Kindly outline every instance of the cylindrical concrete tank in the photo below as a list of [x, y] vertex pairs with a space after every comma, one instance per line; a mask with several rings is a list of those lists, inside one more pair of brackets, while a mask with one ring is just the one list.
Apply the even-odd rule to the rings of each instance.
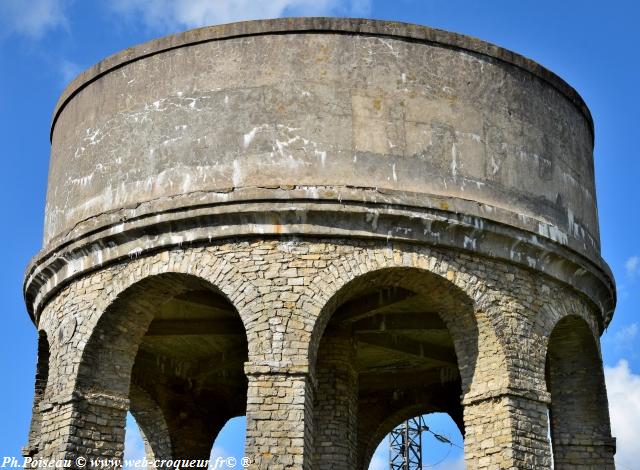
[[600, 252], [593, 168], [593, 122], [581, 97], [559, 77], [524, 57], [478, 40], [420, 26], [379, 21], [325, 18], [256, 21], [204, 28], [152, 41], [111, 56], [78, 76], [64, 92], [54, 112], [43, 251], [27, 267], [25, 301], [40, 334], [33, 418], [26, 455], [51, 458], [123, 457], [125, 412], [132, 411], [145, 437], [148, 459], [207, 459], [216, 436], [227, 420], [246, 414], [246, 464], [255, 469], [366, 469], [380, 440], [404, 419], [432, 412], [448, 413], [462, 433], [468, 468], [548, 469], [555, 468], [612, 468], [615, 443], [611, 436], [599, 339], [616, 305], [614, 280]]
[[469, 37], [414, 25], [364, 20], [309, 18], [250, 22], [204, 28], [156, 40], [109, 57], [78, 76], [64, 92], [55, 109], [51, 134], [52, 145], [43, 252], [28, 270], [26, 289], [30, 311], [35, 314], [47, 293], [84, 270], [119, 257], [182, 242], [248, 234], [304, 234], [396, 238], [447, 245], [507, 259], [550, 274], [581, 289], [600, 306], [606, 323], [614, 302], [612, 277], [600, 254], [593, 167], [593, 125], [589, 111], [578, 94], [559, 77], [522, 56]]

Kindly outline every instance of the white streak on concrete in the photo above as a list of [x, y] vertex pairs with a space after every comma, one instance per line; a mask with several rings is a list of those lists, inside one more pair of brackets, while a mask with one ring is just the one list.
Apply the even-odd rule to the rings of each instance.
[[248, 148], [251, 143], [255, 137], [256, 133], [261, 129], [260, 125], [259, 127], [255, 127], [250, 131], [243, 136], [243, 144], [245, 148]]
[[323, 168], [325, 165], [326, 158], [327, 154], [326, 151], [323, 151], [315, 150], [315, 155], [320, 158], [321, 164]]
[[386, 46], [390, 51], [392, 55], [397, 58], [398, 56], [399, 58], [399, 51], [396, 51], [390, 41], [380, 38], [378, 38], [378, 41]]
[[456, 142], [452, 143], [451, 154], [452, 156], [451, 171], [454, 178], [457, 176], [458, 172], [458, 165], [457, 158], [457, 156], [458, 158]]
[[233, 167], [232, 182], [234, 187], [238, 187], [240, 183], [242, 176], [242, 171], [239, 162], [235, 158], [233, 162]]
[[469, 237], [465, 235], [464, 238], [463, 245], [465, 249], [476, 249], [476, 239], [474, 238]]

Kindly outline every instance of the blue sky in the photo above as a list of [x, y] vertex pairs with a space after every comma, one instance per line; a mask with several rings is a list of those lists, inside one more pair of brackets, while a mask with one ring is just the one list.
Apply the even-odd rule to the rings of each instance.
[[[17, 455], [26, 441], [32, 399], [36, 353], [36, 331], [27, 316], [21, 293], [23, 271], [29, 259], [40, 250], [49, 150], [48, 136], [51, 113], [61, 90], [75, 74], [112, 53], [148, 39], [197, 26], [243, 19], [298, 15], [364, 16], [417, 23], [472, 35], [514, 50], [539, 62], [563, 77], [584, 97], [594, 116], [596, 131], [595, 160], [603, 255], [616, 274], [619, 296], [615, 317], [602, 341], [614, 432], [619, 442], [618, 467], [631, 469], [640, 459], [640, 429], [640, 321], [637, 314], [640, 297], [640, 219], [637, 212], [640, 205], [640, 163], [637, 140], [640, 135], [640, 56], [637, 45], [640, 6], [633, 0], [598, 1], [498, 0], [350, 0], [114, 0], [107, 2], [84, 0], [0, 0], [0, 153], [6, 169], [0, 172], [3, 228], [0, 232], [4, 249], [1, 277], [2, 321], [0, 351], [0, 456]], [[239, 452], [234, 446], [242, 427], [235, 422], [225, 433], [224, 451]]]

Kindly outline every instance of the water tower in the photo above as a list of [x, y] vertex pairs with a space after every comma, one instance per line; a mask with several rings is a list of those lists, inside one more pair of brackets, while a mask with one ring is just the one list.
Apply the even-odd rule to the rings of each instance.
[[27, 268], [24, 297], [40, 338], [32, 428], [24, 454], [45, 458], [122, 457], [126, 412], [132, 412], [145, 438], [150, 459], [206, 459], [219, 429], [232, 417], [247, 414], [246, 463], [260, 469], [366, 469], [375, 447], [388, 432], [408, 418], [438, 411], [449, 414], [463, 433], [468, 469], [545, 469], [554, 458], [556, 468], [612, 468], [616, 442], [611, 437], [599, 339], [616, 305], [614, 280], [601, 256], [594, 182], [592, 117], [581, 97], [558, 76], [520, 55], [470, 37], [410, 24], [337, 18], [298, 18], [247, 22], [203, 28], [155, 40], [117, 53], [83, 72], [63, 91], [54, 113], [43, 248]]

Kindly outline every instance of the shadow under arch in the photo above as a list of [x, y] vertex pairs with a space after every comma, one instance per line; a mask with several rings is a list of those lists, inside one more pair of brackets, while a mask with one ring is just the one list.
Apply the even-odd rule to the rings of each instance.
[[[478, 327], [474, 309], [474, 301], [460, 288], [446, 278], [425, 269], [409, 267], [385, 267], [369, 271], [337, 286], [329, 299], [321, 309], [313, 327], [309, 344], [310, 366], [315, 365], [320, 342], [331, 321], [335, 321], [334, 314], [340, 310], [368, 309], [364, 314], [364, 318], [369, 318], [387, 310], [393, 310], [393, 306], [408, 300], [412, 301], [423, 300], [422, 313], [438, 316], [445, 324], [446, 328], [452, 337], [456, 358], [464, 369], [462, 373], [463, 393], [467, 393], [474, 371], [474, 366], [478, 351]], [[343, 312], [338, 312], [342, 315], [349, 315]], [[352, 304], [348, 302], [356, 299]]]
[[[314, 402], [315, 447], [314, 456], [315, 465], [322, 469], [322, 447], [338, 440], [340, 449], [332, 449], [333, 455], [342, 453], [346, 466], [364, 468], [382, 436], [389, 431], [384, 424], [402, 414], [408, 417], [422, 413], [436, 411], [448, 413], [464, 433], [462, 397], [470, 389], [478, 353], [478, 330], [473, 300], [460, 288], [446, 278], [424, 269], [405, 267], [387, 267], [365, 273], [340, 286], [321, 311], [313, 332], [310, 348], [311, 365], [315, 365], [315, 371], [318, 384]], [[346, 421], [337, 425], [336, 420]]]
[[601, 468], [613, 468], [613, 455], [615, 451], [615, 442], [611, 437], [608, 403], [602, 361], [597, 341], [587, 322], [580, 316], [572, 314], [558, 320], [548, 340], [545, 370], [546, 384], [551, 397], [549, 409], [551, 441], [555, 468], [560, 469], [583, 465]]
[[[98, 320], [83, 351], [75, 386], [76, 393], [82, 398], [79, 427], [85, 431], [90, 430], [101, 455], [122, 458], [126, 410], [135, 405], [136, 419], [148, 411], [150, 416], [161, 416], [167, 430], [145, 428], [145, 419], [137, 420], [144, 436], [154, 435], [157, 441], [163, 443], [162, 454], [172, 458], [207, 458], [213, 442], [219, 430], [230, 417], [245, 414], [247, 383], [243, 368], [248, 352], [245, 328], [237, 310], [220, 290], [206, 280], [195, 275], [180, 273], [164, 273], [147, 277], [124, 289], [104, 311]], [[129, 390], [134, 387], [139, 393], [132, 397]], [[147, 409], [150, 402], [155, 410]], [[170, 451], [166, 449], [166, 443], [170, 443]]]

